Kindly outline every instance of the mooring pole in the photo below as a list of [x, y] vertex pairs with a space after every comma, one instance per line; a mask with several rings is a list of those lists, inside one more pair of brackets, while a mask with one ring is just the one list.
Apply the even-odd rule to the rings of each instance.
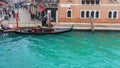
[[18, 11], [16, 14], [16, 28], [19, 28], [18, 23]]
[[91, 31], [94, 32], [94, 26], [92, 18], [92, 16], [90, 16], [90, 19]]
[[50, 30], [52, 29], [51, 26], [52, 28], [51, 19], [50, 21], [51, 17], [50, 14], [51, 16], [50, 11], [48, 11], [48, 19]]

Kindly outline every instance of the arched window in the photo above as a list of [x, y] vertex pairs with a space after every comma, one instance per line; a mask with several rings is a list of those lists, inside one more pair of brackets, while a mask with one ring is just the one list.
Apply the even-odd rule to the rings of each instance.
[[71, 18], [72, 16], [72, 12], [73, 11], [69, 10], [67, 12], [67, 17]]
[[117, 13], [116, 10], [113, 14], [113, 18], [117, 18]]
[[90, 4], [90, 0], [86, 0], [86, 4]]
[[82, 5], [83, 4], [85, 4], [89, 5], [90, 4], [95, 5], [99, 5], [100, 4], [100, 0], [81, 0]]
[[86, 14], [86, 18], [89, 18], [89, 11], [87, 11]]
[[85, 18], [84, 17], [85, 13], [83, 10], [81, 13], [81, 17]]
[[94, 18], [94, 11], [92, 11], [91, 14], [92, 18]]
[[96, 18], [99, 18], [99, 11], [97, 11], [96, 14]]
[[91, 0], [91, 4], [94, 4], [96, 2], [93, 0]]
[[108, 14], [108, 18], [112, 18], [112, 13], [111, 10]]

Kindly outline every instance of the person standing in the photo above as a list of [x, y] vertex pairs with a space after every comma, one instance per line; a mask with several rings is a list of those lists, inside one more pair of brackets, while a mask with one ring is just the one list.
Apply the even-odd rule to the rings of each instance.
[[11, 18], [11, 13], [9, 9], [8, 12], [9, 18]]
[[47, 19], [48, 18], [44, 17], [42, 19], [42, 26], [45, 26], [46, 24]]
[[9, 20], [9, 11], [6, 10], [5, 15], [5, 20]]
[[3, 8], [3, 14], [6, 14], [6, 8]]
[[15, 11], [13, 9], [12, 12], [13, 18], [15, 18]]
[[2, 11], [0, 11], [0, 17], [2, 17]]

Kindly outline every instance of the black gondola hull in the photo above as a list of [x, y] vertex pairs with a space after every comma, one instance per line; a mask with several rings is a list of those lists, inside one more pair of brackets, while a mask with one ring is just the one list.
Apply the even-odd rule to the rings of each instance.
[[68, 32], [72, 31], [73, 27], [72, 25], [71, 28], [63, 28], [55, 29], [55, 31], [49, 32], [34, 32], [22, 31], [22, 29], [15, 31], [13, 32], [19, 34], [24, 34], [35, 35], [39, 35], [52, 34], [59, 34]]

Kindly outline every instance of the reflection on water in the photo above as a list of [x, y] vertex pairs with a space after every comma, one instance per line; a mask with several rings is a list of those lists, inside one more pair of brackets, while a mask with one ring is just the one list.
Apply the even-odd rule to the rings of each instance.
[[102, 68], [100, 67], [107, 68], [120, 68], [120, 64], [119, 66], [120, 60], [120, 33], [118, 32], [97, 32], [93, 33], [89, 32], [73, 32], [69, 33], [54, 35], [41, 35], [43, 36], [37, 35], [24, 35], [10, 34], [6, 34], [0, 33], [0, 35], [2, 38], [0, 40], [0, 68]]
[[0, 38], [3, 38], [9, 36], [9, 33], [0, 33]]

